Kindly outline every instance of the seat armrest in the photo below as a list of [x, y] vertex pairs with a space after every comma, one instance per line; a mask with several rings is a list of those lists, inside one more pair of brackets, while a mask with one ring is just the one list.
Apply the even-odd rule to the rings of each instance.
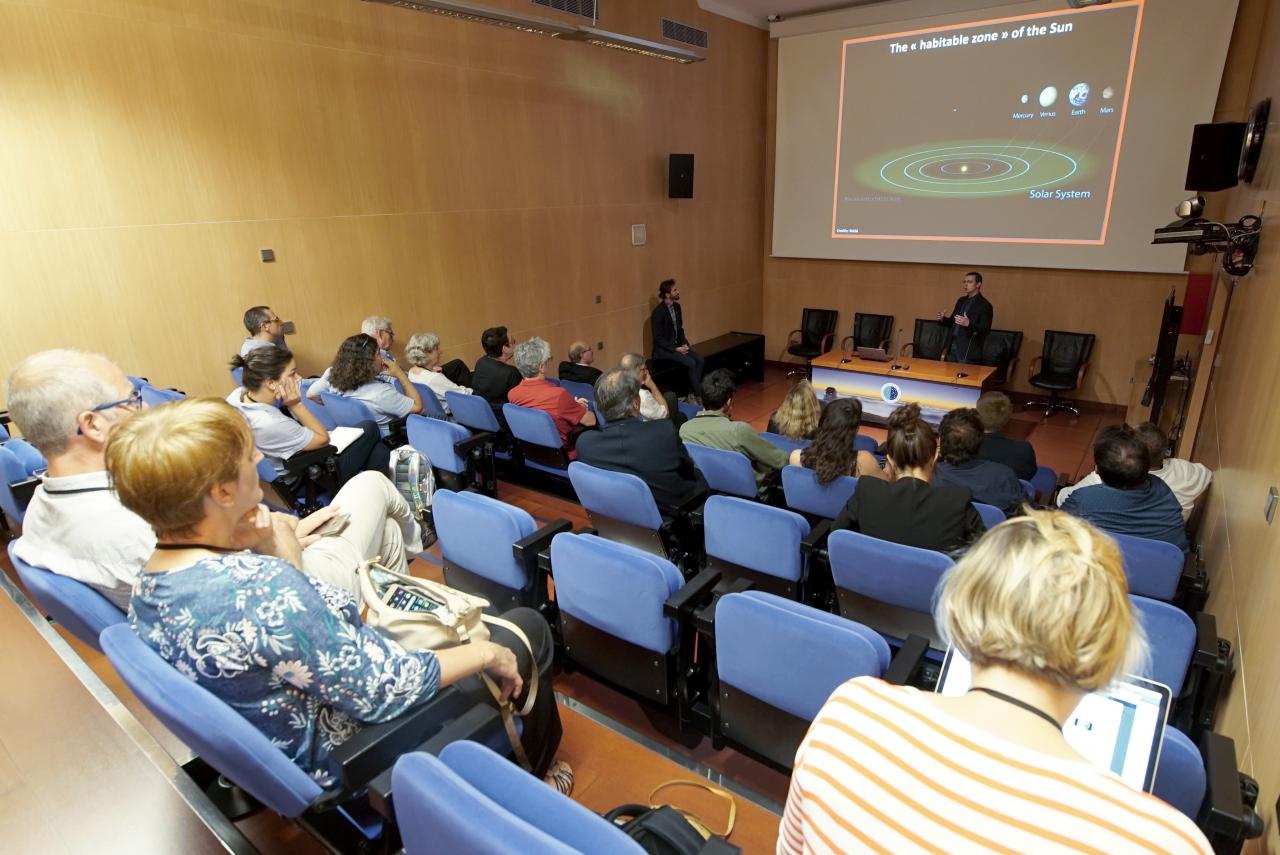
[[928, 650], [928, 640], [921, 636], [910, 633], [898, 652], [892, 659], [889, 667], [884, 676], [886, 682], [897, 685], [907, 685], [919, 670], [923, 663]]
[[1078, 389], [1082, 386], [1083, 380], [1089, 366], [1089, 362], [1085, 362], [1078, 368], [1076, 385]]
[[1246, 804], [1242, 794], [1241, 774], [1238, 769], [1234, 743], [1230, 738], [1207, 730], [1201, 737], [1199, 748], [1205, 764], [1207, 789], [1205, 800], [1198, 823], [1214, 845], [1216, 837], [1236, 844], [1229, 850], [1214, 847], [1214, 851], [1239, 851], [1239, 842], [1260, 836], [1263, 830], [1262, 821], [1251, 805]]
[[513, 543], [512, 548], [515, 560], [523, 565], [531, 573], [537, 566], [539, 553], [549, 549], [551, 541], [556, 534], [572, 531], [573, 526], [569, 520], [557, 519], [538, 529], [529, 535]]
[[10, 483], [10, 489], [18, 506], [25, 510], [29, 503], [36, 489], [42, 481], [37, 477], [30, 477], [20, 481]]
[[1213, 671], [1220, 670], [1226, 670], [1221, 660], [1219, 638], [1216, 629], [1216, 619], [1212, 614], [1205, 612], [1197, 612], [1193, 617], [1196, 628], [1196, 643], [1191, 662], [1192, 666], [1205, 668]]
[[329, 460], [334, 459], [336, 468], [336, 459], [337, 449], [332, 445], [327, 445], [320, 448], [307, 451], [301, 451], [283, 461], [287, 473], [297, 475], [305, 475], [307, 471], [312, 465], [319, 464], [327, 469]]
[[495, 438], [495, 434], [490, 431], [480, 431], [473, 434], [466, 439], [460, 441], [454, 444], [454, 449], [457, 454], [462, 457], [466, 457], [474, 450], [482, 448], [487, 443], [492, 442]]
[[801, 542], [800, 546], [802, 554], [809, 555], [822, 551], [825, 547], [827, 538], [830, 533], [833, 521], [824, 518], [816, 524]]
[[672, 509], [674, 514], [680, 516], [690, 516], [701, 509], [711, 494], [710, 488], [702, 487], [697, 490], [681, 503]]
[[698, 573], [665, 601], [662, 611], [665, 617], [677, 620], [684, 620], [708, 599], [712, 591], [719, 582], [722, 574], [716, 569], [707, 568]]
[[1019, 356], [1014, 356], [1008, 363], [1005, 372], [1006, 380], [1012, 380], [1016, 375], [1016, 371], [1019, 360]]
[[1032, 376], [1039, 372], [1040, 367], [1043, 363], [1043, 356], [1035, 356], [1029, 364], [1029, 376]]
[[829, 332], [824, 334], [820, 342], [820, 346], [821, 352], [825, 354], [831, 350], [832, 344], [834, 337], [834, 332]]
[[907, 342], [900, 347], [899, 354], [900, 358], [905, 356], [909, 353], [914, 355], [914, 342]]
[[793, 340], [793, 336], [800, 335], [800, 341], [803, 341], [803, 331], [800, 329], [796, 329], [789, 332], [788, 335], [786, 345], [789, 346], [800, 343], [800, 342]]

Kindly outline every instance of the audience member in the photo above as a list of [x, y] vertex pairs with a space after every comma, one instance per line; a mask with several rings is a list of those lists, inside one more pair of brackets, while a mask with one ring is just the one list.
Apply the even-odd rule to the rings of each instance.
[[420, 333], [413, 335], [405, 349], [405, 358], [411, 367], [407, 374], [409, 381], [427, 386], [435, 395], [441, 407], [446, 414], [450, 412], [445, 396], [450, 391], [462, 394], [472, 394], [473, 390], [468, 385], [471, 381], [471, 372], [462, 360], [455, 359], [440, 366], [440, 341], [438, 336], [432, 333]]
[[950, 553], [964, 550], [985, 531], [985, 525], [973, 504], [968, 487], [931, 484], [937, 455], [937, 437], [932, 427], [922, 419], [918, 404], [909, 403], [899, 407], [890, 415], [886, 442], [887, 480], [860, 479], [858, 488], [833, 523], [833, 529], [851, 529], [880, 539], [916, 547]]
[[255, 306], [246, 311], [243, 318], [243, 323], [249, 335], [242, 344], [238, 355], [243, 356], [255, 348], [270, 347], [284, 347], [284, 322], [267, 306]]
[[596, 418], [585, 399], [575, 398], [566, 390], [548, 381], [544, 374], [551, 358], [550, 346], [543, 340], [534, 336], [516, 346], [513, 361], [524, 379], [508, 393], [509, 403], [542, 410], [552, 417], [562, 442], [572, 457], [576, 440], [582, 431], [596, 425]]
[[1034, 447], [1029, 442], [1008, 437], [1003, 432], [1012, 414], [1012, 405], [1007, 395], [999, 391], [983, 393], [975, 405], [985, 433], [979, 454], [980, 458], [1005, 465], [1012, 469], [1019, 479], [1030, 481], [1037, 472], [1037, 462]]
[[[28, 440], [49, 460], [49, 473], [31, 499], [15, 550], [23, 560], [89, 584], [124, 610], [137, 575], [154, 548], [156, 538], [149, 525], [122, 505], [109, 486], [103, 452], [112, 431], [141, 408], [141, 399], [123, 372], [103, 356], [65, 350], [40, 352], [20, 362], [8, 379], [7, 399], [12, 417]], [[331, 507], [299, 521], [296, 534], [308, 542], [300, 565], [307, 574], [356, 592], [354, 571], [362, 561], [380, 555], [386, 567], [407, 573], [408, 555], [421, 551], [421, 531], [409, 508], [385, 476], [372, 472], [356, 476], [339, 491]], [[351, 518], [342, 533], [313, 541], [307, 536], [330, 519], [339, 508]]]
[[474, 369], [472, 385], [474, 392], [487, 400], [500, 421], [505, 424], [502, 418], [502, 406], [508, 402], [508, 393], [521, 382], [521, 373], [509, 363], [513, 353], [513, 344], [505, 326], [487, 328], [482, 334], [481, 342], [484, 353], [477, 362]]
[[528, 608], [507, 613], [533, 642], [535, 662], [521, 644], [505, 644], [506, 629], [494, 629], [494, 639], [437, 651], [407, 651], [361, 621], [358, 604], [346, 592], [301, 574], [300, 522], [265, 508], [254, 465], [260, 456], [244, 421], [231, 407], [215, 399], [187, 399], [137, 416], [115, 431], [105, 452], [108, 470], [121, 503], [153, 526], [158, 541], [131, 596], [130, 623], [141, 639], [181, 672], [234, 707], [322, 785], [333, 785], [337, 774], [330, 753], [365, 725], [388, 721], [422, 704], [441, 688], [485, 671], [499, 684], [503, 700], [525, 694], [524, 676], [541, 684], [532, 714], [523, 718], [523, 741], [537, 770], [545, 770], [560, 740], [561, 728], [548, 676], [535, 668], [551, 659], [550, 631], [542, 617]]
[[[391, 421], [423, 412], [421, 396], [394, 359], [388, 359], [380, 349], [376, 339], [363, 333], [346, 338], [337, 352], [329, 369], [308, 388], [307, 395], [318, 400], [323, 391], [361, 401], [374, 413], [381, 436], [389, 435]], [[398, 392], [393, 386], [377, 379], [380, 372], [399, 382], [404, 393]]]
[[838, 399], [823, 407], [816, 434], [811, 445], [791, 452], [788, 463], [814, 469], [819, 484], [826, 485], [843, 476], [866, 477], [886, 479], [887, 475], [870, 452], [856, 450], [855, 441], [859, 429], [862, 412], [861, 402], [855, 397]]
[[640, 387], [640, 417], [648, 421], [670, 418], [677, 427], [687, 419], [680, 411], [674, 392], [662, 392], [653, 379], [644, 355], [629, 351], [622, 356], [618, 367], [636, 373]]
[[1141, 663], [1147, 644], [1128, 597], [1122, 559], [1113, 541], [1089, 525], [1055, 511], [1034, 511], [991, 530], [948, 574], [936, 603], [936, 624], [957, 652], [972, 663], [972, 688], [964, 696], [945, 696], [857, 677], [836, 689], [816, 716], [797, 754], [777, 847], [779, 855], [864, 851], [1044, 851], [1149, 852], [1209, 855], [1210, 847], [1197, 826], [1178, 810], [1126, 784], [1116, 775], [1087, 762], [1065, 739], [1062, 728], [1084, 695], [1103, 688]]
[[585, 432], [577, 442], [578, 460], [599, 468], [636, 475], [648, 485], [658, 506], [664, 509], [677, 507], [699, 489], [706, 487], [705, 481], [691, 459], [671, 421], [664, 419], [645, 421], [640, 416], [640, 383], [635, 372], [619, 366], [604, 373], [595, 385], [596, 405], [605, 420], [602, 430]]
[[701, 390], [704, 410], [680, 427], [680, 437], [684, 442], [739, 452], [747, 456], [752, 464], [759, 495], [764, 498], [768, 490], [766, 479], [788, 462], [786, 453], [763, 438], [748, 423], [732, 421], [732, 401], [735, 385], [729, 370], [717, 369], [703, 378]]
[[704, 358], [692, 348], [685, 334], [680, 300], [681, 292], [674, 279], [667, 279], [660, 283], [658, 294], [659, 302], [651, 316], [651, 331], [653, 342], [652, 358], [676, 362], [684, 367], [688, 375], [690, 386], [689, 399], [694, 400], [700, 390], [704, 365]]
[[[1184, 521], [1188, 520], [1198, 498], [1208, 487], [1212, 479], [1212, 471], [1202, 464], [1180, 459], [1167, 457], [1168, 438], [1161, 429], [1152, 422], [1145, 422], [1134, 429], [1137, 436], [1148, 448], [1150, 474], [1165, 482], [1179, 503]], [[1072, 486], [1062, 488], [1058, 495], [1058, 505], [1062, 505], [1070, 494], [1081, 488], [1101, 484], [1101, 476], [1094, 470]]]
[[792, 385], [780, 406], [770, 417], [767, 426], [769, 432], [782, 435], [795, 440], [810, 440], [814, 438], [823, 409], [812, 386], [808, 380], [801, 380]]
[[1150, 458], [1147, 446], [1130, 426], [1118, 425], [1103, 429], [1094, 443], [1093, 451], [1096, 469], [1101, 483], [1076, 489], [1061, 503], [1062, 510], [1080, 517], [1107, 531], [1169, 542], [1185, 551], [1188, 545], [1181, 505], [1167, 484], [1150, 473]]
[[370, 336], [376, 341], [380, 354], [385, 361], [392, 363], [396, 361], [391, 349], [394, 345], [395, 335], [391, 320], [381, 316], [371, 316], [364, 319], [361, 324], [361, 333]]
[[940, 457], [933, 480], [935, 484], [967, 487], [971, 492], [973, 500], [994, 506], [1009, 515], [1016, 513], [1029, 498], [1012, 469], [1004, 464], [982, 459], [978, 456], [984, 437], [983, 425], [977, 411], [972, 408], [960, 408], [945, 414], [940, 425]]
[[601, 375], [601, 370], [593, 367], [594, 357], [594, 350], [587, 342], [577, 341], [572, 344], [568, 352], [568, 360], [560, 363], [558, 371], [558, 379], [589, 384], [594, 384]]
[[[280, 477], [286, 475], [285, 460], [301, 452], [324, 448], [331, 443], [328, 431], [305, 405], [294, 358], [289, 350], [274, 348], [258, 348], [232, 360], [231, 367], [242, 369], [242, 385], [231, 392], [225, 400], [244, 415], [254, 435], [255, 442]], [[386, 472], [390, 458], [389, 448], [381, 442], [376, 422], [367, 422], [362, 425], [363, 434], [345, 447], [337, 456], [341, 478], [344, 483], [361, 471]], [[294, 418], [287, 417], [277, 404], [283, 404]]]

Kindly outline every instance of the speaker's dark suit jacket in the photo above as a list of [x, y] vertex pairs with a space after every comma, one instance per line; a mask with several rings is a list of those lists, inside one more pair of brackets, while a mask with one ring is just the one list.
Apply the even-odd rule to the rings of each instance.
[[576, 447], [578, 461], [604, 469], [636, 475], [648, 485], [659, 507], [669, 509], [678, 505], [697, 489], [707, 485], [681, 442], [674, 425], [669, 419], [646, 421], [636, 418], [629, 418], [621, 421], [607, 423], [599, 430], [585, 432], [579, 436]]
[[661, 301], [651, 314], [651, 328], [653, 340], [653, 356], [657, 357], [674, 352], [676, 348], [689, 344], [683, 328], [681, 305], [677, 302], [671, 304], [675, 314], [674, 324], [667, 302]]

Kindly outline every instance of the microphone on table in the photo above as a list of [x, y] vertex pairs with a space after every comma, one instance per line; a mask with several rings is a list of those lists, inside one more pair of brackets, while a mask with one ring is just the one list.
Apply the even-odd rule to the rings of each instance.
[[[904, 370], [904, 367], [899, 362], [899, 358], [902, 356], [900, 350], [895, 357], [892, 365], [891, 366], [891, 370]], [[899, 328], [895, 337], [900, 342], [903, 329]], [[891, 347], [892, 349], [893, 342], [891, 342]]]
[[955, 377], [958, 379], [967, 377], [970, 375], [963, 370], [967, 362], [967, 357], [973, 342], [974, 337], [971, 333], [966, 345], [965, 352], [962, 358], [961, 370], [956, 373]]

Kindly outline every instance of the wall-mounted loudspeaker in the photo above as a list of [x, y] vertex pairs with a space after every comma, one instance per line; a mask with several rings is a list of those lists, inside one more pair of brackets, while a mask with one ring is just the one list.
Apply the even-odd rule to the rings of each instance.
[[1242, 146], [1244, 141], [1246, 124], [1242, 122], [1219, 122], [1208, 124], [1196, 124], [1194, 129], [1185, 189], [1203, 192], [1227, 189], [1236, 185]]
[[669, 198], [693, 198], [694, 170], [694, 154], [687, 154], [671, 153], [669, 157], [668, 182], [668, 192]]

